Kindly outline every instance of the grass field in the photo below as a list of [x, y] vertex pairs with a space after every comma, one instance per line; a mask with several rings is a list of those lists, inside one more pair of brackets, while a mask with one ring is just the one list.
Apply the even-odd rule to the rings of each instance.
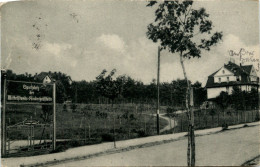
[[[114, 124], [115, 126], [115, 136], [116, 140], [121, 140], [154, 135], [156, 134], [156, 117], [152, 116], [155, 112], [155, 107], [150, 105], [137, 104], [115, 104], [114, 106], [103, 104], [104, 105], [92, 104], [77, 104], [77, 106], [67, 105], [57, 104], [56, 118], [57, 126], [56, 135], [57, 139], [69, 139], [74, 141], [67, 147], [85, 144], [91, 144], [114, 140]], [[25, 120], [36, 120], [40, 123], [44, 123], [42, 116], [42, 106], [18, 105], [9, 105], [7, 107], [6, 118], [7, 126], [14, 125]], [[7, 137], [12, 140], [27, 140], [30, 128], [22, 126], [16, 126], [16, 128], [8, 128], [7, 133]], [[50, 139], [52, 136], [52, 126], [38, 126], [34, 128], [34, 139], [38, 140], [43, 139]], [[166, 127], [167, 121], [161, 118], [160, 123], [160, 128]], [[59, 142], [62, 146], [65, 143]], [[51, 124], [51, 120], [47, 123]]]

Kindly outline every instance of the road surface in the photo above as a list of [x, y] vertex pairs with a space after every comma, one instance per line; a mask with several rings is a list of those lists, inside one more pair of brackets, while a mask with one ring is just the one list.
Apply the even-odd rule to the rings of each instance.
[[[259, 148], [260, 141], [259, 140], [259, 130], [260, 126], [255, 126], [253, 127], [249, 127], [221, 132], [220, 133], [196, 137], [196, 166], [238, 166], [251, 159], [259, 155], [260, 155]], [[132, 150], [130, 151], [112, 154], [92, 158], [84, 160], [70, 162], [63, 164], [55, 165], [58, 167], [63, 166], [67, 167], [78, 166], [186, 166], [186, 159], [187, 139], [185, 139], [170, 143]]]

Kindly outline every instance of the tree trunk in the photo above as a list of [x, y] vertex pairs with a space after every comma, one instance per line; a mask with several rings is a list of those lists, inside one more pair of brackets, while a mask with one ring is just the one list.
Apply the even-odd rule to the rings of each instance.
[[223, 109], [223, 115], [224, 125], [225, 127], [226, 122], [225, 115], [225, 111]]
[[218, 127], [219, 125], [219, 112], [218, 114]]
[[114, 148], [116, 148], [116, 141], [115, 128], [115, 110], [113, 109], [113, 105], [114, 101], [112, 99], [112, 107], [111, 107], [113, 111], [113, 129], [114, 143]]
[[187, 83], [186, 98], [185, 98], [187, 114], [188, 118], [189, 125], [188, 126], [188, 140], [187, 157], [187, 165], [190, 166], [195, 166], [195, 144], [194, 127], [194, 116], [193, 112], [190, 108], [190, 106], [189, 102], [191, 86], [187, 77], [183, 60], [182, 53], [181, 51], [180, 56], [180, 61], [182, 68], [184, 76], [185, 79]]

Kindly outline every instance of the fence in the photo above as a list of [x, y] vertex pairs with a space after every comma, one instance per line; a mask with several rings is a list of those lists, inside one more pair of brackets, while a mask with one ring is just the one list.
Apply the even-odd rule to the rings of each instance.
[[[156, 135], [156, 104], [145, 104], [123, 103], [114, 105], [108, 104], [57, 104], [56, 119], [56, 125], [57, 151], [61, 151], [68, 148], [77, 146], [100, 143], [102, 142], [123, 140], [128, 139]], [[33, 155], [38, 154], [41, 152], [51, 151], [52, 129], [52, 116], [48, 115], [49, 119], [45, 119], [47, 115], [43, 113], [42, 106], [38, 105], [33, 106], [19, 105], [8, 105], [6, 115], [8, 145], [7, 145], [9, 153], [13, 153], [13, 155], [18, 156], [20, 152], [23, 155]], [[225, 123], [229, 125], [252, 122], [259, 120], [259, 110], [243, 111], [230, 111], [228, 110], [224, 112], [212, 110], [197, 110], [194, 112], [195, 118], [195, 128], [200, 129], [220, 127]], [[175, 133], [187, 131], [187, 125], [188, 125], [186, 113], [182, 112], [171, 118], [175, 120], [174, 125], [166, 115], [160, 119], [160, 129], [164, 129], [167, 125], [169, 128], [164, 133]], [[36, 120], [38, 121], [37, 125], [23, 124], [27, 120]], [[167, 107], [165, 106], [161, 106], [160, 113], [166, 113]], [[22, 151], [31, 151], [27, 154]]]
[[[195, 129], [205, 129], [209, 128], [222, 127], [239, 124], [248, 123], [252, 122], [259, 121], [259, 110], [248, 110], [244, 111], [240, 110], [237, 111], [233, 110], [228, 110], [224, 112], [219, 111], [211, 109], [207, 110], [198, 110], [194, 111], [194, 121]], [[186, 113], [184, 111], [183, 113], [177, 114], [173, 118], [176, 122], [176, 127], [170, 131], [166, 133], [170, 133], [174, 132], [175, 133], [187, 131], [188, 126], [188, 122]]]

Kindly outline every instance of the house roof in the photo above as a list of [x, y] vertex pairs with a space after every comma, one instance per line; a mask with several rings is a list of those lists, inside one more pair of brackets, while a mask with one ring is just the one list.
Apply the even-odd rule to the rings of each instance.
[[241, 67], [250, 75], [251, 71], [253, 67], [253, 65], [246, 65]]
[[246, 74], [248, 73], [244, 70], [243, 66], [240, 66], [234, 63], [230, 62], [228, 64], [224, 64], [224, 67], [234, 73], [235, 76], [239, 76], [244, 73], [246, 73]]
[[214, 87], [223, 87], [227, 86], [242, 85], [258, 85], [257, 83], [253, 82], [250, 81], [249, 78], [250, 73], [253, 66], [252, 65], [240, 66], [234, 63], [230, 62], [228, 64], [224, 64], [224, 68], [225, 68], [232, 72], [236, 76], [241, 76], [241, 81], [232, 81], [228, 82], [214, 83], [214, 76], [220, 69], [208, 76], [208, 79], [205, 87], [207, 88]]
[[49, 76], [50, 80], [51, 78], [52, 77], [48, 74], [50, 73], [45, 72], [41, 72], [41, 73], [35, 76], [35, 80], [43, 81], [43, 79], [47, 76]]

